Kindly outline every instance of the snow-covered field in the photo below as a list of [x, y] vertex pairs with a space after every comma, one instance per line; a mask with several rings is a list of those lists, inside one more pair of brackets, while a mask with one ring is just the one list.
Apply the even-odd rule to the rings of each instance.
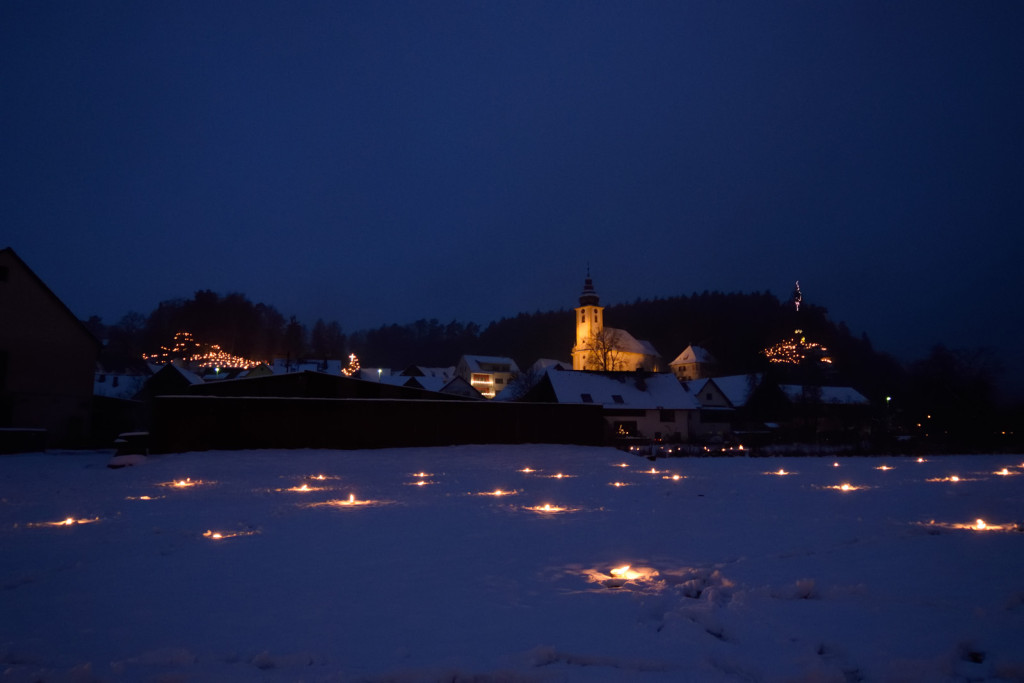
[[109, 452], [24, 455], [0, 457], [0, 670], [5, 681], [906, 681], [1024, 680], [1024, 532], [1024, 456], [905, 458], [694, 458], [649, 460], [602, 448], [526, 445], [366, 451], [264, 451], [188, 453], [152, 457], [139, 466], [108, 470]]

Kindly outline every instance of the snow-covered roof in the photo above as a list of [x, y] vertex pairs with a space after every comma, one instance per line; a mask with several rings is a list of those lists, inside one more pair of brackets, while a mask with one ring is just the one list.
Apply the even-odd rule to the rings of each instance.
[[546, 358], [541, 358], [536, 360], [531, 367], [531, 372], [535, 372], [539, 375], [550, 369], [555, 369], [568, 370], [572, 368], [572, 363], [569, 362]]
[[403, 370], [401, 374], [406, 376], [427, 377], [433, 377], [448, 380], [452, 379], [455, 375], [455, 368], [450, 366], [448, 367], [432, 367], [413, 365]]
[[762, 378], [760, 374], [743, 374], [710, 378], [709, 381], [714, 383], [734, 408], [738, 408], [745, 405], [756, 387], [760, 385]]
[[[519, 372], [519, 368], [512, 358], [504, 357], [465, 355], [461, 357], [471, 372], [479, 372], [483, 373], [494, 372]], [[495, 369], [500, 367], [503, 368], [507, 366], [507, 369]]]
[[699, 409], [699, 402], [683, 388], [673, 375], [661, 373], [643, 376], [641, 384], [636, 375], [627, 373], [611, 376], [590, 372], [565, 370], [567, 371], [547, 371], [547, 376], [559, 403], [594, 403], [610, 408], [655, 409]]
[[[814, 401], [822, 404], [845, 405], [870, 405], [868, 399], [851, 387], [837, 386], [816, 386], [814, 387], [806, 387], [808, 397], [817, 399]], [[795, 402], [803, 399], [805, 395], [805, 387], [801, 385], [788, 385], [778, 385], [788, 399]]]
[[97, 372], [94, 377], [93, 395], [110, 398], [125, 399], [133, 399], [148, 379], [149, 375], [121, 373]]
[[670, 363], [670, 366], [695, 363], [715, 363], [716, 361], [713, 355], [704, 348], [691, 345], [684, 349], [677, 358]]
[[659, 357], [660, 355], [650, 342], [643, 340], [638, 340], [627, 331], [622, 329], [605, 327], [605, 331], [609, 334], [609, 338], [614, 340], [614, 344], [617, 350], [644, 355]]

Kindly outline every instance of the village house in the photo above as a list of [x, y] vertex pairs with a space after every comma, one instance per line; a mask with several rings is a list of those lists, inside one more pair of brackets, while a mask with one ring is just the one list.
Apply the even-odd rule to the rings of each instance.
[[697, 426], [700, 404], [670, 373], [613, 373], [549, 370], [539, 382], [524, 395], [522, 401], [570, 404], [594, 404], [602, 406], [602, 413], [607, 425], [607, 434], [611, 440], [641, 439], [686, 442], [690, 440]]
[[709, 351], [700, 347], [690, 345], [674, 360], [669, 365], [670, 369], [680, 381], [685, 381], [714, 376], [717, 372], [717, 361]]
[[30, 450], [59, 446], [78, 446], [84, 444], [91, 435], [92, 400], [95, 369], [101, 344], [67, 307], [9, 246], [0, 251], [0, 395], [0, 451]]
[[516, 363], [512, 358], [503, 357], [468, 355], [463, 355], [459, 360], [456, 366], [456, 374], [467, 382], [484, 396], [489, 399], [493, 398], [509, 384], [520, 372]]

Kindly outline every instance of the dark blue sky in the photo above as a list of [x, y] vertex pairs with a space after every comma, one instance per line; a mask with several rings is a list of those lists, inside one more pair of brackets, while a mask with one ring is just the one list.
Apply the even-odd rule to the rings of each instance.
[[29, 2], [0, 3], [0, 246], [12, 246], [80, 317], [98, 314], [108, 323], [204, 288], [241, 292], [311, 324], [317, 317], [338, 320], [347, 331], [424, 317], [485, 323], [505, 315], [574, 306], [588, 261], [604, 303], [713, 290], [789, 293], [798, 278], [806, 296], [884, 350], [913, 358], [939, 340], [952, 347], [994, 345], [1018, 354], [1024, 323], [1021, 304], [1024, 213], [1024, 2], [596, 2]]

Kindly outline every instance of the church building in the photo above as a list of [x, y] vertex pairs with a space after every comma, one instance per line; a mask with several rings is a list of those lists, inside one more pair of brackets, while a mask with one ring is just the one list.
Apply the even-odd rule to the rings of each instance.
[[579, 307], [575, 308], [576, 343], [572, 350], [573, 370], [608, 371], [631, 371], [642, 370], [654, 372], [662, 372], [662, 361], [659, 353], [649, 342], [635, 339], [628, 331], [604, 326], [604, 312], [588, 271], [579, 301]]

